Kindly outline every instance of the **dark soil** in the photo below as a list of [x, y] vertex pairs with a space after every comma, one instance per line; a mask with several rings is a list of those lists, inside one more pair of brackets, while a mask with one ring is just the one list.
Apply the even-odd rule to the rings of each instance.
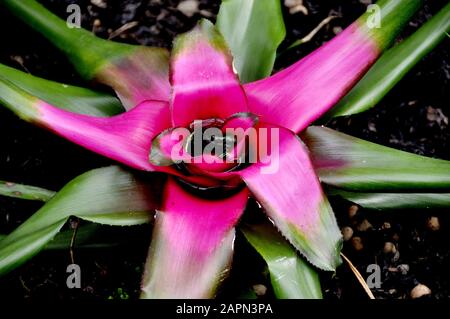
[[[382, 267], [382, 287], [373, 291], [378, 298], [409, 298], [410, 290], [419, 283], [426, 284], [433, 292], [428, 298], [447, 300], [450, 296], [450, 251], [448, 211], [430, 211], [374, 212], [360, 209], [354, 218], [347, 217], [350, 203], [334, 200], [333, 205], [341, 226], [350, 226], [355, 230], [354, 237], [361, 238], [363, 248], [357, 251], [350, 241], [345, 244], [344, 252], [365, 276], [367, 265], [376, 263]], [[392, 147], [437, 158], [450, 159], [448, 117], [450, 112], [448, 103], [450, 74], [449, 43], [448, 39], [409, 73], [376, 108], [361, 115], [335, 120], [329, 126], [352, 135]], [[44, 252], [25, 265], [0, 280], [0, 299], [41, 299], [76, 299], [137, 298], [139, 288], [140, 276], [150, 237], [149, 225], [121, 231], [125, 232], [129, 242], [113, 249], [75, 251], [75, 260], [83, 269], [83, 288], [70, 290], [66, 286], [66, 266], [70, 263], [69, 252]], [[77, 175], [94, 168], [108, 165], [112, 162], [21, 121], [0, 107], [0, 179], [39, 186], [57, 190]], [[84, 27], [106, 38], [126, 23], [137, 21], [138, 25], [115, 37], [116, 41], [170, 48], [174, 36], [192, 28], [200, 17], [206, 17], [214, 20], [220, 4], [220, 0], [200, 0], [200, 11], [191, 17], [187, 17], [176, 8], [180, 0], [148, 0], [104, 1], [108, 4], [105, 9], [86, 0], [42, 0], [44, 4], [60, 16], [66, 16], [66, 8], [69, 3], [77, 3], [82, 7]], [[45, 40], [1, 9], [0, 16], [0, 28], [4, 45], [0, 50], [0, 62], [48, 79], [79, 85], [85, 85], [65, 58]], [[301, 13], [290, 15], [284, 8], [288, 34], [284, 47], [305, 35], [331, 13], [338, 14], [342, 17], [334, 20], [310, 42], [284, 55], [276, 64], [277, 69], [287, 66], [318, 47], [348, 25], [363, 12], [368, 1], [346, 0], [325, 1], [305, 0], [305, 4], [309, 11], [307, 17]], [[221, 292], [221, 296], [243, 296], [253, 284], [268, 284], [262, 261], [257, 254], [248, 247], [242, 238], [238, 237], [236, 257], [232, 275]], [[367, 298], [346, 265], [339, 268], [335, 276], [323, 273], [323, 289], [327, 299]], [[9, 233], [42, 205], [0, 197], [0, 233]], [[446, 4], [445, 0], [429, 0], [404, 31], [402, 37], [409, 35]], [[439, 217], [440, 230], [432, 231], [425, 226], [430, 216]], [[386, 242], [393, 242], [398, 254], [384, 254], [383, 249]], [[373, 226], [366, 230], [360, 228], [365, 219]]]

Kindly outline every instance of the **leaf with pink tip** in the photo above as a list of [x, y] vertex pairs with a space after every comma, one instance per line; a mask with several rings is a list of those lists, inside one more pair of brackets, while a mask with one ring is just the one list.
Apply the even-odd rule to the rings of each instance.
[[375, 106], [409, 71], [437, 46], [442, 41], [448, 38], [448, 33], [450, 30], [450, 3], [447, 3], [441, 10], [410, 36], [397, 45], [386, 52], [380, 58], [352, 90], [320, 119], [322, 122], [333, 117], [351, 115], [365, 111]]
[[98, 116], [113, 116], [124, 112], [125, 110], [119, 100], [115, 97], [109, 94], [71, 85], [56, 82], [37, 77], [10, 67], [0, 64], [0, 78], [5, 79], [26, 92], [42, 100], [72, 112], [89, 115]]
[[148, 161], [148, 154], [149, 154], [153, 137], [163, 130], [169, 127], [170, 116], [167, 102], [151, 101], [147, 101], [142, 103], [130, 111], [110, 118], [101, 118], [71, 113], [51, 107], [50, 105], [43, 103], [39, 104], [40, 121], [46, 125], [49, 129], [75, 143], [103, 155], [128, 165], [132, 167], [144, 170], [155, 170]]
[[378, 49], [356, 25], [352, 25], [334, 39], [294, 65], [266, 79], [251, 83], [245, 86], [251, 112], [257, 114], [266, 122], [271, 122], [298, 132], [302, 130], [337, 102], [357, 81], [375, 60], [379, 53]]
[[419, 6], [420, 1], [401, 0], [397, 1], [387, 1], [383, 0], [378, 2], [381, 16], [381, 29], [369, 29], [366, 24], [370, 14], [364, 15], [335, 38], [290, 67], [266, 79], [251, 83], [245, 85], [250, 111], [261, 117], [261, 121], [272, 123], [285, 127], [295, 132], [301, 131], [339, 101], [358, 81], [375, 61], [382, 51], [395, 37]]
[[208, 199], [197, 197], [181, 187], [175, 180], [169, 179], [165, 189], [162, 208], [157, 212], [152, 241], [147, 262], [142, 285], [142, 298], [212, 298], [218, 285], [228, 273], [233, 253], [233, 245], [235, 233], [234, 227], [245, 209], [248, 197], [248, 193], [246, 189], [225, 199]]
[[23, 91], [10, 82], [0, 78], [0, 102], [25, 120], [44, 127], [71, 141], [100, 154], [139, 169], [153, 171], [154, 167], [147, 161], [153, 137], [170, 126], [170, 114], [168, 102], [152, 101], [144, 102], [129, 112], [111, 117], [97, 117], [73, 113], [52, 106]]
[[[325, 270], [334, 271], [341, 261], [339, 256], [342, 243], [341, 235], [331, 207], [322, 189], [310, 160], [308, 151], [298, 137], [293, 133], [285, 129], [272, 126], [264, 125], [271, 132], [267, 135], [271, 147], [269, 155], [260, 158], [258, 163], [252, 165], [247, 168], [237, 172], [241, 176], [256, 199], [262, 206], [274, 224], [289, 241], [315, 266]], [[277, 134], [280, 142], [271, 144]], [[261, 139], [258, 144], [263, 145]]]
[[98, 82], [112, 87], [116, 92], [124, 107], [129, 110], [147, 100], [153, 100], [168, 101], [170, 96], [169, 69], [169, 54], [167, 50], [162, 48], [157, 48], [132, 46], [129, 50], [115, 58], [107, 61], [98, 68], [92, 78]]
[[171, 82], [173, 87], [172, 108], [172, 118], [175, 126], [186, 126], [195, 120], [217, 118], [224, 119], [236, 113], [247, 111], [245, 95], [236, 75], [233, 71], [231, 55], [222, 37], [209, 20], [202, 20], [195, 29], [178, 37], [175, 41], [171, 65]]
[[69, 28], [66, 21], [60, 18], [48, 10], [41, 4], [34, 0], [1, 0], [0, 4], [6, 7], [19, 18], [42, 34], [53, 44], [65, 53], [80, 74], [87, 80], [94, 80], [112, 87], [117, 93], [126, 109], [130, 109], [146, 100], [157, 100], [168, 101], [170, 92], [169, 75], [169, 52], [165, 49], [119, 43], [98, 38], [88, 31], [81, 28]]
[[210, 187], [218, 183], [213, 178], [198, 176], [186, 176], [172, 167], [164, 167], [152, 165], [148, 160], [153, 137], [170, 126], [170, 112], [168, 103], [159, 101], [150, 101], [144, 102], [132, 110], [112, 117], [97, 117], [73, 113], [54, 107], [22, 90], [11, 82], [0, 77], [0, 103], [25, 120], [48, 129], [71, 141], [100, 154], [141, 170], [165, 172], [178, 176], [182, 176], [189, 182]]

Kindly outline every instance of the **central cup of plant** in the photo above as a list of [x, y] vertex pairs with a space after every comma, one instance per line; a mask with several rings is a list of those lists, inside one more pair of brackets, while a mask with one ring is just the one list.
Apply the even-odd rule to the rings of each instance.
[[[204, 175], [215, 176], [207, 173], [218, 173], [238, 170], [258, 161], [258, 148], [267, 151], [268, 147], [261, 147], [267, 143], [266, 129], [257, 129], [258, 117], [250, 113], [237, 113], [226, 119], [212, 118], [201, 120], [195, 120], [185, 127], [176, 127], [165, 130], [153, 139], [150, 157], [150, 161], [153, 165], [163, 166], [175, 165], [180, 172], [189, 175]], [[276, 128], [272, 128], [272, 135], [276, 135]], [[265, 157], [270, 154], [259, 154]]]

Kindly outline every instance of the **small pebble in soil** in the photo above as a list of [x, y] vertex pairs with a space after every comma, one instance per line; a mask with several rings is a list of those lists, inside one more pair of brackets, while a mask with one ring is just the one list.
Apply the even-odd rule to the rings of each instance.
[[359, 209], [360, 208], [356, 205], [351, 205], [348, 210], [348, 217], [351, 219], [355, 217]]
[[178, 10], [188, 17], [192, 17], [194, 14], [198, 12], [199, 4], [197, 0], [187, 0], [180, 2], [177, 7]]
[[351, 239], [353, 235], [353, 229], [351, 227], [345, 226], [347, 227], [343, 227], [341, 230], [343, 237], [344, 241], [347, 241]]
[[447, 126], [449, 123], [448, 117], [446, 117], [440, 108], [434, 108], [430, 106], [428, 106], [427, 111], [427, 120], [431, 122], [435, 122], [440, 126]]
[[434, 216], [431, 216], [427, 221], [427, 228], [432, 231], [438, 231], [440, 228], [440, 223], [438, 217]]
[[96, 34], [100, 31], [101, 27], [101, 20], [97, 19], [95, 19], [93, 23], [92, 30], [92, 32]]
[[385, 230], [391, 229], [391, 224], [388, 222], [384, 222], [382, 226], [382, 229]]
[[253, 289], [256, 295], [258, 296], [262, 296], [266, 295], [267, 291], [267, 287], [265, 285], [259, 284], [255, 284], [257, 285], [253, 285]]
[[360, 223], [356, 227], [358, 231], [362, 232], [369, 231], [367, 230], [372, 229], [372, 225], [370, 223], [367, 219], [365, 219]]
[[368, 126], [369, 131], [373, 132], [377, 132], [376, 125], [375, 123], [370, 122], [369, 121]]
[[414, 299], [420, 298], [424, 296], [429, 295], [431, 294], [431, 290], [426, 286], [422, 284], [419, 284], [413, 288], [410, 293], [411, 298]]
[[352, 238], [351, 243], [355, 251], [361, 251], [365, 248], [364, 247], [361, 237], [356, 236]]
[[410, 268], [408, 264], [399, 264], [401, 265], [397, 266], [398, 271], [403, 275], [406, 275], [409, 271]]

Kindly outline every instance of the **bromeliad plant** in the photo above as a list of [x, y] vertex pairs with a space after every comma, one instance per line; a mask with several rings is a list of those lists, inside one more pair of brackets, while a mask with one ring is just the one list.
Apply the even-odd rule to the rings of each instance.
[[[42, 34], [66, 54], [82, 76], [113, 87], [121, 102], [106, 94], [40, 79], [0, 64], [0, 102], [23, 119], [47, 129], [88, 149], [127, 165], [131, 170], [115, 166], [93, 170], [78, 177], [57, 193], [10, 183], [0, 184], [0, 193], [7, 196], [48, 201], [43, 207], [14, 231], [0, 240], [0, 274], [6, 274], [59, 239], [57, 235], [70, 216], [108, 225], [135, 225], [154, 221], [152, 240], [142, 282], [142, 298], [211, 298], [230, 268], [236, 226], [267, 263], [274, 291], [278, 298], [321, 298], [317, 269], [334, 271], [340, 263], [341, 235], [330, 205], [319, 181], [327, 185], [326, 191], [370, 208], [399, 208], [407, 206], [450, 207], [450, 162], [402, 152], [357, 139], [324, 127], [308, 126], [318, 119], [357, 113], [374, 106], [408, 70], [443, 39], [450, 26], [450, 3], [414, 34], [382, 55], [420, 5], [420, 1], [384, 0], [378, 2], [381, 24], [379, 28], [369, 28], [370, 13], [365, 14], [335, 38], [292, 66], [271, 76], [277, 48], [285, 34], [279, 0], [223, 0], [216, 26], [204, 19], [191, 31], [176, 38], [171, 56], [165, 49], [133, 46], [102, 40], [81, 29], [73, 29], [34, 0], [0, 0], [1, 4]], [[192, 128], [199, 125], [202, 133], [211, 128], [222, 134], [229, 128], [257, 131], [257, 139], [230, 139], [227, 135], [211, 135], [206, 142], [221, 146], [223, 151], [213, 155], [190, 150], [191, 141], [205, 138]], [[250, 197], [255, 198], [272, 223], [262, 225], [238, 224]], [[148, 180], [141, 179], [135, 170], [167, 174], [160, 199]], [[188, 132], [177, 161], [171, 155], [174, 146], [181, 141], [172, 139], [177, 127]], [[263, 147], [265, 152], [259, 152], [255, 164], [248, 161], [250, 149], [259, 151]], [[275, 159], [277, 169], [262, 173]], [[269, 158], [275, 150], [279, 156]]]

